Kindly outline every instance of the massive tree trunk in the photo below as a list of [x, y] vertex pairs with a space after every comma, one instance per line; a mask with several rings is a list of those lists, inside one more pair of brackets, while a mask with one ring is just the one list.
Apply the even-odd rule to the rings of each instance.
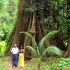
[[68, 39], [67, 50], [64, 56], [65, 57], [70, 57], [70, 20], [69, 22], [70, 18], [70, 14], [69, 16], [70, 10], [69, 12], [70, 8], [70, 0], [67, 0], [67, 17], [68, 29]]
[[[24, 8], [25, 8], [27, 4], [32, 3], [33, 3], [33, 4], [37, 2], [34, 0], [28, 1], [30, 0], [20, 0], [19, 3], [18, 11], [18, 15], [16, 25], [12, 34], [10, 38], [11, 38], [11, 42], [9, 39], [9, 42], [8, 47], [11, 45], [10, 49], [12, 47], [15, 42], [19, 48], [21, 44], [22, 46], [23, 44], [23, 47], [27, 45], [30, 45], [35, 48], [35, 46], [34, 46], [29, 38], [23, 34], [19, 34], [21, 33], [19, 32], [26, 31], [32, 34], [38, 43], [40, 39], [44, 36], [45, 36], [45, 35], [44, 31], [42, 31], [44, 28], [44, 26], [40, 25], [39, 19], [38, 19], [37, 15], [37, 11], [29, 12], [25, 13]], [[27, 58], [28, 55], [32, 55], [31, 54], [27, 49], [25, 54]], [[42, 30], [42, 28], [43, 28], [43, 29]]]
[[[27, 0], [20, 0], [19, 3], [18, 11], [18, 15], [16, 25], [12, 34], [10, 38], [13, 39], [11, 41], [9, 40], [8, 48], [10, 45], [12, 47], [15, 42], [19, 48], [21, 44], [22, 45], [23, 45], [24, 48], [26, 45], [30, 45], [35, 48], [35, 46], [34, 46], [29, 38], [23, 34], [19, 34], [21, 33], [19, 32], [26, 31], [32, 34], [34, 37], [37, 43], [41, 40], [41, 38], [45, 36], [46, 34], [45, 30], [47, 29], [47, 26], [42, 24], [40, 24], [40, 22], [43, 18], [43, 17], [47, 18], [49, 16], [53, 17], [50, 19], [52, 19], [52, 23], [51, 30], [57, 29], [55, 27], [53, 16], [51, 12], [52, 12], [51, 7], [49, 3], [50, 3], [50, 0], [45, 0], [44, 3], [45, 7], [42, 8], [44, 8], [43, 11], [45, 12], [42, 12], [44, 15], [45, 16], [41, 16], [40, 13], [41, 13], [40, 10], [35, 10], [31, 12], [32, 11], [29, 11], [25, 13], [24, 7], [25, 9], [27, 5], [30, 4], [43, 3], [43, 0], [29, 0], [31, 1]], [[25, 56], [26, 57], [30, 57], [31, 58], [30, 54], [31, 56], [31, 53], [27, 50], [26, 49]], [[53, 44], [54, 43], [55, 45], [55, 42], [51, 42], [54, 40], [50, 40], [52, 41], [48, 44]], [[46, 13], [46, 11], [48, 16], [47, 17], [45, 13]], [[47, 10], [48, 7], [49, 10]]]
[[68, 27], [68, 55], [70, 58], [70, 27]]

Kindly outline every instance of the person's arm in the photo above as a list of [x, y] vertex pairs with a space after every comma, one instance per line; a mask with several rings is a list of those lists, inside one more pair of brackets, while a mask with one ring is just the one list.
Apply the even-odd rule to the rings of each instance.
[[19, 53], [19, 48], [18, 50], [18, 55]]

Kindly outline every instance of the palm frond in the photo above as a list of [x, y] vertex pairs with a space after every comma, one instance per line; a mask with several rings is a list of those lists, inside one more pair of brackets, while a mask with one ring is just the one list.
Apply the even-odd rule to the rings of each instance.
[[35, 46], [37, 46], [37, 44], [34, 38], [30, 33], [26, 32], [19, 32], [22, 33], [28, 36], [28, 38], [29, 36]]
[[45, 48], [45, 52], [44, 50], [42, 57], [43, 56], [47, 53], [49, 54], [53, 54], [58, 56], [62, 56], [62, 51], [58, 48], [54, 46], [49, 46], [46, 50]]
[[40, 40], [39, 44], [38, 44], [40, 49], [42, 49], [42, 45], [43, 46], [45, 41], [47, 41], [53, 36], [55, 36], [53, 35], [59, 32], [56, 30], [49, 32], [47, 35]]
[[36, 51], [33, 47], [29, 46], [25, 46], [26, 49], [30, 50], [33, 55], [36, 56]]
[[36, 52], [36, 57], [41, 57], [41, 54], [39, 48], [37, 46], [36, 50], [37, 54]]

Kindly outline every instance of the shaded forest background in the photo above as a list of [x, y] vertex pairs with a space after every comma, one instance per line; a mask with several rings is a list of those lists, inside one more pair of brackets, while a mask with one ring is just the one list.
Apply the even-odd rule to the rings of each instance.
[[[33, 36], [35, 39], [38, 44], [40, 40], [46, 35], [50, 32], [54, 30], [58, 30], [59, 32], [50, 39], [48, 43], [45, 42], [44, 45], [46, 46], [45, 48], [51, 45], [54, 45], [61, 49], [65, 54], [64, 57], [69, 56], [70, 56], [70, 42], [69, 44], [70, 36], [70, 31], [69, 10], [69, 1], [65, 0], [43, 0], [45, 1], [41, 0], [19, 0], [21, 1], [16, 0], [12, 1], [13, 0], [0, 0], [0, 44], [1, 42], [0, 49], [0, 54], [1, 52], [0, 56], [1, 56], [5, 53], [3, 52], [8, 52], [9, 55], [10, 51], [10, 50], [14, 43], [16, 43], [19, 48], [20, 45], [24, 45], [22, 46], [24, 47], [28, 45], [30, 45], [34, 48], [36, 48], [35, 46], [30, 39], [30, 38], [23, 34], [20, 34], [20, 32], [24, 31], [28, 32], [33, 35]], [[31, 55], [30, 51], [26, 50], [25, 56], [28, 57], [30, 56], [28, 55]]]

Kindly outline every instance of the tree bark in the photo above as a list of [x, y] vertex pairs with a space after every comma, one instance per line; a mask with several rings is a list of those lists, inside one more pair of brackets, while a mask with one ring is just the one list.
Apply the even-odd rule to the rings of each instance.
[[68, 27], [68, 55], [70, 58], [70, 27]]
[[[33, 12], [29, 11], [25, 13], [24, 7], [25, 9], [27, 5], [27, 4], [32, 3], [30, 4], [34, 4], [38, 2], [39, 3], [40, 3], [44, 0], [38, 0], [40, 1], [36, 0], [29, 0], [31, 1], [27, 0], [20, 0], [19, 3], [18, 11], [18, 15], [16, 25], [11, 37], [12, 40], [9, 40], [10, 44], [8, 44], [8, 47], [11, 46], [10, 49], [12, 47], [15, 42], [19, 48], [21, 44], [22, 46], [23, 44], [24, 49], [26, 47], [24, 46], [31, 45], [34, 49], [35, 47], [32, 43], [29, 37], [25, 36], [24, 34], [20, 34], [20, 32], [25, 31], [26, 31], [32, 34], [36, 41], [38, 43], [42, 38], [43, 37], [46, 35], [46, 31], [44, 31], [48, 28], [46, 27], [48, 26], [40, 24], [40, 20], [42, 20], [42, 18], [38, 13], [37, 15], [38, 11], [34, 10]], [[52, 21], [51, 30], [57, 29], [55, 27], [53, 16], [52, 13], [49, 13], [49, 15], [47, 15], [52, 17]], [[25, 49], [25, 57], [27, 57], [31, 58], [31, 52]], [[48, 4], [50, 5], [50, 1], [49, 3], [50, 0], [45, 0], [44, 3], [45, 5], [49, 5]], [[45, 6], [48, 7], [50, 12], [52, 12], [51, 7], [49, 6]], [[51, 42], [48, 44], [53, 44]], [[46, 11], [47, 10], [43, 11], [46, 12]], [[53, 41], [52, 38], [51, 41]], [[57, 43], [57, 42], [55, 39], [56, 43]], [[54, 41], [53, 43], [55, 44]], [[39, 15], [39, 19], [38, 17]], [[46, 17], [47, 19], [47, 16]]]

